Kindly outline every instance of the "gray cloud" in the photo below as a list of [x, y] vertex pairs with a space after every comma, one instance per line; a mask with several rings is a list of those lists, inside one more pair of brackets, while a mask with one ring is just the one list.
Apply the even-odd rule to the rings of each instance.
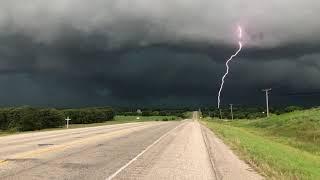
[[109, 47], [116, 47], [122, 44], [132, 42], [139, 45], [143, 45], [162, 42], [179, 42], [184, 41], [207, 42], [213, 44], [233, 44], [236, 39], [235, 28], [239, 23], [245, 30], [245, 45], [262, 48], [275, 47], [295, 43], [314, 43], [320, 40], [316, 35], [320, 33], [320, 26], [318, 21], [320, 2], [315, 0], [304, 1], [296, 0], [276, 1], [278, 0], [264, 1], [246, 0], [242, 1], [230, 0], [223, 1], [205, 0], [194, 1], [190, 0], [165, 0], [161, 1], [139, 0], [130, 1], [124, 0], [112, 0], [108, 1], [100, 0], [60, 0], [52, 1], [34, 0], [30, 2], [23, 2], [19, 0], [10, 0], [0, 2], [0, 31], [4, 32], [9, 31], [13, 33], [20, 32], [32, 37], [35, 41], [51, 43], [64, 34], [66, 29], [71, 28], [85, 34], [100, 33], [109, 38]]
[[[239, 57], [233, 62], [224, 93], [223, 103], [234, 101], [241, 103], [256, 103], [262, 101], [260, 89], [266, 87], [280, 87], [278, 91], [294, 92], [299, 91], [310, 91], [319, 89], [320, 66], [319, 62], [320, 54], [320, 26], [317, 20], [319, 16], [320, 2], [313, 0], [307, 2], [295, 0], [279, 1], [274, 0], [265, 2], [250, 0], [241, 1], [229, 0], [225, 1], [205, 0], [164, 0], [160, 1], [140, 0], [89, 0], [57, 0], [53, 1], [33, 0], [32, 3], [19, 0], [0, 1], [0, 83], [4, 86], [0, 90], [2, 105], [28, 104], [45, 105], [91, 105], [120, 104], [199, 104], [204, 103], [215, 104], [220, 78], [225, 69], [224, 62], [236, 48], [236, 27], [239, 23], [245, 28], [244, 48]], [[292, 102], [289, 100], [279, 98], [279, 102]], [[243, 97], [247, 98], [248, 102], [243, 102]]]
[[238, 59], [233, 65], [233, 71], [237, 76], [241, 77], [240, 83], [262, 85], [270, 85], [275, 84], [275, 86], [279, 86], [283, 84], [286, 86], [289, 86], [293, 88], [302, 90], [313, 89], [320, 89], [320, 84], [318, 80], [317, 80], [320, 75], [320, 64], [319, 62], [320, 54], [312, 54], [308, 55], [304, 55], [296, 58], [286, 58], [262, 61], [264, 60], [255, 61], [247, 59]]

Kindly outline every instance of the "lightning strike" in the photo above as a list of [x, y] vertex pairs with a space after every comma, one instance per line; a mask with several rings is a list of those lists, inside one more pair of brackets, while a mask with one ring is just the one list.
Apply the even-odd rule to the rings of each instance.
[[229, 69], [230, 69], [229, 65], [230, 61], [238, 55], [242, 49], [242, 29], [239, 25], [238, 28], [238, 34], [239, 42], [238, 40], [239, 47], [235, 54], [232, 55], [226, 62], [226, 72], [223, 76], [221, 81], [221, 85], [218, 93], [218, 109], [220, 109], [221, 97], [221, 92], [222, 92], [225, 81], [225, 79], [229, 73]]

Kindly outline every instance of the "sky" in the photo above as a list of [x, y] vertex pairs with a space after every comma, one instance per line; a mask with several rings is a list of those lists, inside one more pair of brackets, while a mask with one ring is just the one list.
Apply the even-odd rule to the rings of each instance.
[[196, 106], [205, 105], [216, 106], [220, 80], [225, 70], [225, 62], [237, 49], [237, 26], [241, 25], [243, 29], [243, 49], [237, 58], [231, 62], [231, 74], [227, 77], [222, 96], [222, 105], [234, 104], [241, 105], [264, 105], [264, 95], [261, 88], [273, 88], [270, 100], [271, 105], [318, 105], [320, 97], [320, 55], [320, 1], [316, 0], [303, 1], [299, 0], [240, 0], [160, 0], [37, 0], [28, 1], [17, 0], [2, 0], [0, 6], [0, 106], [32, 105], [37, 106], [103, 106], [107, 105], [118, 106]]

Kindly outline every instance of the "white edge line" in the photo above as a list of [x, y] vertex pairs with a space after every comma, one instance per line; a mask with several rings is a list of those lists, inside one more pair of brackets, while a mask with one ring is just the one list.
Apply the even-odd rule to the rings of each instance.
[[145, 153], [152, 147], [160, 141], [166, 136], [170, 133], [184, 124], [186, 123], [183, 123], [181, 124], [168, 132], [163, 135], [155, 141], [145, 149], [141, 152], [135, 157], [126, 164], [119, 169], [117, 171], [107, 178], [105, 179], [107, 180], [111, 180], [115, 177], [122, 171], [135, 161], [141, 156]]

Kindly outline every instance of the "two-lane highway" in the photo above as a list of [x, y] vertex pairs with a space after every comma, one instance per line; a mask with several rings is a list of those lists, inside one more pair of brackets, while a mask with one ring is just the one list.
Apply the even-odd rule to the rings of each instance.
[[0, 179], [104, 179], [130, 160], [165, 133], [181, 124], [183, 122], [146, 122], [144, 123], [135, 123], [105, 126], [86, 128], [22, 134], [4, 137], [0, 137]]
[[[0, 179], [7, 179], [20, 180], [30, 179], [34, 180], [59, 179], [82, 180], [92, 179], [96, 180], [127, 179], [161, 179], [165, 180], [169, 179], [223, 179], [223, 177], [229, 177], [240, 179], [261, 179], [261, 177], [252, 171], [248, 171], [249, 167], [230, 152], [227, 151], [225, 145], [211, 140], [214, 135], [207, 133], [204, 139], [204, 131], [197, 119], [197, 114], [194, 112], [194, 119], [190, 120], [166, 122], [144, 122], [75, 129], [30, 133], [1, 137], [0, 142]], [[219, 154], [215, 158], [210, 151], [214, 151], [208, 145], [213, 147], [218, 150]], [[213, 158], [219, 160], [216, 165]], [[234, 157], [228, 159], [220, 157]], [[223, 154], [226, 152], [230, 154]]]

